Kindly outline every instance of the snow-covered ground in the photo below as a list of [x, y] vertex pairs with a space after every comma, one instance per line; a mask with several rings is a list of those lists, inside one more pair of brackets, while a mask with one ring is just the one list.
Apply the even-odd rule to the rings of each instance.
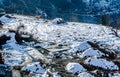
[[89, 59], [85, 60], [85, 63], [88, 64], [95, 66], [100, 67], [107, 70], [118, 70], [120, 68], [112, 62], [106, 61], [108, 60], [94, 58], [89, 58], [91, 59], [87, 58]]
[[[14, 18], [10, 19], [4, 17], [0, 18], [1, 21], [5, 22], [4, 28], [7, 29], [11, 29], [15, 30], [18, 26], [24, 25], [25, 27], [26, 28], [19, 30], [25, 33], [32, 34], [33, 34], [33, 37], [38, 40], [44, 42], [54, 42], [54, 43], [66, 45], [73, 46], [77, 44], [81, 44], [80, 43], [85, 41], [87, 40], [91, 41], [95, 41], [97, 43], [102, 44], [106, 47], [112, 50], [115, 50], [116, 52], [120, 52], [119, 48], [120, 46], [120, 38], [115, 36], [113, 31], [111, 30], [112, 29], [101, 25], [89, 24], [83, 23], [67, 22], [67, 24], [55, 24], [50, 21], [51, 20], [40, 19], [38, 20], [32, 17], [22, 16], [16, 16], [18, 15], [14, 16], [18, 18]], [[55, 22], [54, 19], [53, 21]]]
[[22, 69], [23, 71], [27, 71], [31, 73], [42, 74], [46, 71], [45, 70], [41, 65], [39, 62], [34, 63], [30, 64], [29, 64], [23, 67]]
[[[105, 58], [110, 54], [106, 54], [102, 52], [98, 49], [94, 49], [89, 43], [88, 45], [88, 41], [90, 41], [100, 46], [100, 48], [106, 49], [110, 52], [115, 52], [120, 53], [120, 38], [116, 36], [112, 28], [111, 27], [107, 27], [100, 25], [82, 23], [72, 22], [65, 22], [61, 19], [58, 18], [54, 20], [41, 19], [37, 19], [34, 17], [24, 16], [18, 15], [14, 15], [13, 18], [8, 18], [4, 16], [0, 18], [0, 20], [4, 23], [3, 28], [4, 29], [0, 31], [0, 37], [4, 34], [11, 37], [12, 38], [5, 43], [7, 44], [2, 45], [3, 56], [5, 63], [6, 64], [10, 66], [23, 66], [22, 70], [27, 70], [27, 72], [38, 74], [43, 74], [43, 76], [48, 76], [48, 75], [47, 68], [52, 69], [50, 63], [53, 63], [53, 65], [56, 60], [51, 60], [55, 55], [51, 53], [63, 54], [62, 55], [64, 54], [64, 59], [68, 59], [66, 62], [66, 68], [64, 67], [65, 71], [73, 74], [78, 73], [78, 77], [94, 77], [94, 76], [87, 72], [87, 68], [83, 66], [78, 61], [80, 62], [85, 59], [84, 63], [88, 65], [91, 65], [95, 67], [99, 67], [108, 70], [114, 70], [119, 71], [119, 66], [113, 62]], [[18, 44], [16, 40], [15, 39], [15, 33], [11, 32], [8, 30], [12, 30], [16, 31], [20, 26], [25, 26], [21, 28], [19, 28], [19, 32], [20, 34], [21, 32], [22, 36], [28, 38], [31, 34], [33, 39], [37, 40], [37, 44], [35, 41], [29, 42], [24, 42], [24, 44]], [[51, 51], [47, 52], [47, 56], [44, 56], [43, 50], [38, 50], [33, 47], [35, 46], [39, 46], [43, 48], [43, 49], [50, 50], [51, 48]], [[45, 63], [49, 63], [48, 67], [43, 68], [39, 63], [41, 60], [47, 62]], [[76, 63], [76, 58], [74, 61], [68, 60], [70, 59], [74, 59], [74, 57], [78, 57], [77, 62]], [[53, 77], [57, 77], [55, 73], [51, 74], [55, 76]], [[60, 72], [55, 70], [54, 70], [54, 72]], [[72, 55], [76, 54], [76, 56]], [[64, 63], [60, 63], [62, 64], [64, 65]], [[59, 56], [62, 57], [63, 59], [63, 56]], [[61, 48], [65, 47], [64, 48], [64, 49]], [[120, 32], [119, 30], [118, 33]]]

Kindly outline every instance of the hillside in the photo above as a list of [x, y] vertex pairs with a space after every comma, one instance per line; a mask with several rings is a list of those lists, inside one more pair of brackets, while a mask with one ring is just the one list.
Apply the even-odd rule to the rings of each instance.
[[1, 41], [0, 44], [3, 62], [0, 61], [4, 66], [8, 66], [4, 68], [9, 69], [10, 70], [6, 72], [13, 72], [11, 73], [7, 73], [5, 72], [6, 75], [10, 77], [11, 75], [19, 77], [24, 76], [44, 77], [50, 77], [48, 76], [57, 77], [76, 77], [74, 76], [81, 77], [119, 77], [120, 75], [120, 38], [119, 36], [120, 32], [118, 29], [117, 31], [111, 27], [107, 27], [100, 25], [82, 23], [72, 22], [66, 22], [62, 19], [61, 18], [57, 18], [53, 20], [41, 19], [32, 16], [10, 15], [5, 15], [0, 18], [0, 21], [2, 21], [0, 32], [0, 37]]

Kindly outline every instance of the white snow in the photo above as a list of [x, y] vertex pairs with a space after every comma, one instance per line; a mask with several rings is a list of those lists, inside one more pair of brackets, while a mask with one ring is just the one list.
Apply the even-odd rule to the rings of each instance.
[[4, 63], [8, 65], [9, 66], [18, 66], [24, 62], [24, 55], [21, 53], [14, 50], [6, 50], [2, 51], [4, 52]]
[[62, 18], [54, 18], [56, 19], [52, 20], [52, 23], [57, 25], [59, 22], [64, 21]]
[[100, 57], [104, 55], [104, 53], [100, 52], [102, 51], [91, 49], [93, 48], [90, 48], [86, 50], [79, 56], [83, 58], [87, 57], [85, 58], [90, 57], [91, 57], [95, 56]]
[[45, 69], [41, 66], [39, 62], [35, 62], [35, 63], [28, 64], [21, 69], [24, 71], [26, 71], [31, 73], [42, 74], [45, 72]]
[[83, 42], [81, 43], [77, 46], [76, 46], [72, 49], [68, 51], [71, 52], [75, 52], [73, 53], [78, 52], [82, 52], [92, 47], [86, 42]]
[[11, 39], [7, 41], [8, 42], [1, 47], [3, 47], [3, 51], [4, 55], [5, 64], [7, 64], [11, 66], [18, 66], [25, 62], [27, 63], [28, 62], [32, 62], [32, 60], [36, 60], [40, 59], [38, 60], [42, 59], [40, 60], [47, 59], [45, 58], [40, 54], [39, 55], [39, 51], [38, 51], [34, 48], [27, 46], [17, 44], [15, 38], [15, 33], [11, 33], [7, 32], [9, 33], [4, 34], [11, 37]]
[[29, 38], [31, 36], [27, 35], [23, 35], [22, 33], [21, 37], [25, 38]]
[[[103, 47], [105, 47], [111, 50], [118, 52], [120, 52], [120, 39], [112, 34], [110, 33], [114, 33], [111, 30], [111, 28], [108, 28], [100, 25], [88, 24], [82, 23], [70, 22], [66, 22], [69, 24], [61, 24], [64, 26], [55, 26], [58, 24], [53, 24], [52, 21], [48, 20], [47, 21], [42, 19], [37, 20], [33, 17], [31, 17], [15, 15], [16, 19], [12, 19], [12, 22], [8, 23], [10, 22], [5, 22], [6, 24], [4, 25], [4, 29], [11, 29], [16, 30], [17, 27], [21, 25], [19, 24], [24, 24], [25, 28], [25, 29], [20, 30], [25, 33], [32, 34], [34, 39], [39, 40], [43, 42], [51, 42], [51, 41], [57, 44], [69, 45], [71, 47], [77, 45], [75, 44], [79, 44], [88, 40], [91, 41], [95, 41], [100, 43], [101, 44], [108, 45]], [[83, 45], [85, 47], [80, 47], [80, 51], [82, 51], [90, 47], [86, 47], [87, 43], [85, 46]], [[47, 45], [46, 46], [48, 45], [47, 43], [43, 46]], [[5, 18], [0, 18], [3, 19]]]
[[93, 76], [87, 72], [83, 72], [79, 74], [78, 77], [95, 77]]
[[13, 19], [8, 18], [4, 16], [3, 15], [0, 19], [2, 22], [7, 23], [11, 22]]
[[57, 72], [54, 72], [53, 75], [53, 77], [61, 77], [60, 74], [59, 76]]
[[110, 77], [120, 77], [120, 73], [116, 73], [117, 74], [113, 74], [115, 75]]
[[74, 74], [77, 73], [79, 74], [81, 72], [85, 72], [86, 70], [83, 66], [78, 63], [75, 63], [71, 62], [66, 65], [66, 70], [69, 72]]
[[119, 70], [119, 67], [112, 62], [110, 61], [108, 61], [104, 59], [98, 59], [95, 57], [93, 58], [89, 58], [85, 60], [85, 64], [94, 65], [92, 66], [100, 67], [107, 70]]

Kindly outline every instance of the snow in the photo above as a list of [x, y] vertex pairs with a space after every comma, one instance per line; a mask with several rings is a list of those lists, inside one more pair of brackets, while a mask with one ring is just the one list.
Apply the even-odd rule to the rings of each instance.
[[79, 74], [78, 77], [95, 77], [90, 74], [86, 72], [83, 72]]
[[46, 73], [42, 74], [42, 77], [49, 77], [49, 76], [46, 71], [44, 72]]
[[54, 72], [53, 75], [53, 77], [61, 77], [60, 74], [59, 76], [57, 72]]
[[27, 71], [31, 73], [42, 74], [45, 72], [45, 69], [41, 66], [39, 62], [34, 62], [36, 63], [28, 64], [22, 68], [23, 71]]
[[10, 40], [7, 41], [7, 44], [5, 44], [4, 43], [3, 48], [7, 49], [11, 50], [9, 49], [17, 50], [21, 50], [21, 46], [17, 44], [16, 43], [15, 37], [15, 33], [11, 33], [7, 32], [8, 33], [4, 34], [11, 37]]
[[[120, 38], [115, 36], [113, 31], [111, 29], [113, 28], [106, 27], [101, 25], [89, 24], [73, 22], [67, 22], [67, 24], [60, 24], [56, 24], [57, 19], [53, 20], [54, 21], [41, 19], [38, 20], [33, 17], [26, 16], [14, 15], [15, 19], [6, 18], [5, 16], [1, 17], [0, 20], [4, 22], [3, 31], [1, 31], [0, 35], [2, 35], [4, 34], [11, 37], [11, 39], [7, 41], [7, 43], [3, 45], [2, 44], [4, 54], [5, 64], [9, 65], [10, 66], [17, 66], [21, 65], [25, 63], [30, 63], [32, 64], [28, 64], [22, 69], [26, 70], [28, 69], [32, 73], [44, 74], [42, 75], [46, 77], [47, 77], [47, 73], [46, 75], [45, 70], [38, 62], [36, 63], [34, 63], [34, 61], [44, 59], [45, 61], [45, 58], [39, 54], [37, 53], [41, 53], [38, 50], [30, 46], [40, 46], [44, 48], [47, 48], [61, 45], [71, 48], [64, 52], [69, 53], [80, 53], [79, 57], [80, 56], [82, 58], [87, 58], [84, 63], [95, 66], [100, 67], [107, 70], [117, 70], [119, 69], [117, 65], [110, 61], [107, 61], [105, 58], [101, 59], [100, 58], [101, 56], [105, 56], [104, 55], [101, 51], [93, 49], [87, 42], [87, 41], [91, 41], [99, 45], [101, 48], [111, 50], [109, 51], [114, 51], [118, 53], [120, 53]], [[28, 34], [32, 35], [34, 39], [35, 39], [41, 43], [37, 44], [34, 42], [24, 42], [29, 46], [21, 45], [17, 44], [14, 35], [15, 37], [15, 33], [8, 32], [9, 29], [14, 30], [16, 30], [22, 23], [25, 27], [20, 29], [20, 32], [24, 34], [21, 36], [27, 38], [30, 36], [26, 34]], [[83, 75], [87, 76], [87, 75], [92, 77], [89, 73], [85, 72], [87, 71], [83, 66], [78, 63], [71, 62], [66, 65], [66, 69], [68, 72], [73, 73], [73, 74], [78, 73], [80, 77]], [[74, 57], [70, 55], [68, 55], [66, 59], [68, 58], [71, 59]], [[55, 72], [54, 75], [56, 77], [58, 76], [59, 77]], [[36, 71], [37, 68], [42, 69]], [[37, 67], [34, 66], [37, 65]]]
[[5, 58], [4, 63], [5, 64], [9, 66], [18, 66], [24, 62], [24, 55], [21, 53], [14, 50], [10, 51], [12, 50], [6, 50], [2, 51], [4, 52], [4, 60]]
[[102, 51], [91, 49], [93, 48], [90, 48], [86, 50], [79, 56], [83, 58], [87, 57], [91, 57], [95, 56], [100, 57], [104, 55], [104, 53], [100, 52]]
[[31, 36], [27, 35], [21, 35], [21, 37], [25, 38], [29, 38]]
[[79, 74], [81, 72], [85, 72], [86, 70], [83, 66], [78, 63], [73, 63], [71, 62], [66, 65], [66, 70], [71, 73], [75, 74], [78, 73]]
[[113, 76], [110, 77], [120, 77], [120, 74], [118, 73], [117, 73]]
[[[6, 64], [10, 66], [18, 66], [24, 62], [24, 59], [25, 55], [20, 51], [23, 51], [23, 46], [21, 46], [17, 44], [16, 45], [16, 41], [14, 37], [15, 35], [16, 34], [7, 32], [4, 34], [11, 37], [10, 40], [7, 41], [7, 44], [5, 44], [2, 46], [3, 48], [4, 57], [5, 63]], [[26, 56], [26, 58], [27, 58], [27, 57]]]
[[[61, 24], [64, 26], [55, 26], [58, 24], [53, 24], [52, 21], [48, 20], [47, 21], [42, 19], [36, 20], [35, 18], [31, 17], [26, 17], [15, 15], [16, 19], [13, 19], [11, 23], [6, 22], [5, 26], [4, 24], [4, 29], [11, 29], [16, 30], [19, 25], [20, 27], [20, 23], [23, 24], [24, 24], [25, 28], [21, 30], [21, 32], [31, 34], [33, 35], [33, 38], [39, 41], [40, 39], [43, 42], [51, 42], [51, 41], [57, 44], [69, 45], [71, 47], [76, 46], [76, 44], [81, 44], [80, 47], [81, 45], [80, 50], [78, 45], [78, 47], [75, 47], [79, 49], [79, 51], [83, 51], [90, 47], [90, 46], [87, 45], [87, 42], [85, 46], [84, 43], [83, 43], [83, 47], [82, 45], [82, 42], [84, 42], [88, 41], [86, 40], [99, 42], [99, 44], [103, 44], [108, 46], [104, 46], [111, 50], [118, 52], [120, 52], [120, 50], [118, 49], [120, 46], [120, 39], [112, 34], [110, 33], [114, 33], [111, 30], [111, 28], [108, 28], [101, 25], [88, 24], [82, 23], [71, 22], [67, 22], [67, 24]], [[46, 43], [45, 45], [47, 46], [48, 44]]]
[[112, 62], [110, 61], [108, 61], [104, 59], [98, 59], [95, 57], [93, 58], [89, 58], [85, 60], [85, 64], [94, 65], [92, 66], [100, 67], [106, 70], [119, 70], [119, 67]]
[[5, 63], [6, 64], [10, 66], [17, 66], [22, 65], [20, 64], [27, 62], [25, 63], [30, 62], [34, 61], [32, 60], [36, 60], [40, 59], [38, 60], [42, 59], [40, 60], [47, 59], [45, 58], [41, 55], [39, 53], [39, 51], [38, 51], [34, 48], [27, 46], [17, 44], [15, 38], [15, 33], [11, 33], [7, 32], [9, 33], [4, 34], [11, 37], [11, 39], [7, 41], [7, 43], [2, 46], [3, 48], [4, 57]]
[[61, 18], [56, 18], [53, 20], [52, 21], [53, 24], [58, 24], [65, 23], [63, 19]]
[[83, 42], [81, 43], [77, 46], [76, 46], [70, 50], [68, 51], [71, 52], [75, 52], [73, 53], [78, 52], [82, 52], [90, 48], [91, 47], [87, 42]]
[[0, 19], [2, 22], [7, 23], [11, 22], [13, 20], [4, 16], [3, 15]]

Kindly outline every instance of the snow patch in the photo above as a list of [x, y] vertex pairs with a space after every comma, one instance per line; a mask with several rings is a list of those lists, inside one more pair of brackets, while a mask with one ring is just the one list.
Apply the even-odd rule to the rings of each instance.
[[26, 71], [32, 74], [34, 73], [35, 74], [43, 74], [45, 71], [45, 69], [41, 66], [39, 62], [34, 62], [36, 63], [28, 64], [22, 68], [22, 71]]
[[0, 20], [5, 23], [9, 23], [12, 19], [8, 18], [4, 16], [2, 16], [1, 18], [0, 16]]
[[82, 42], [82, 43], [70, 50], [68, 51], [71, 52], [75, 52], [73, 53], [78, 52], [82, 52], [86, 50], [87, 49], [91, 48], [91, 46], [86, 42]]
[[83, 72], [79, 74], [78, 77], [95, 77], [90, 74], [86, 72]]
[[91, 58], [87, 58], [89, 59], [85, 60], [85, 64], [94, 65], [92, 66], [100, 67], [106, 70], [119, 70], [119, 67], [112, 62], [110, 61], [108, 61], [104, 59]]
[[98, 50], [94, 50], [91, 48], [90, 48], [86, 50], [79, 56], [83, 58], [87, 57], [91, 57], [95, 56], [100, 57], [104, 55], [104, 53], [102, 53], [102, 52]]
[[71, 73], [76, 74], [76, 73], [79, 74], [81, 72], [85, 72], [86, 70], [83, 66], [78, 63], [71, 63], [73, 62], [69, 63], [66, 65], [66, 70]]

